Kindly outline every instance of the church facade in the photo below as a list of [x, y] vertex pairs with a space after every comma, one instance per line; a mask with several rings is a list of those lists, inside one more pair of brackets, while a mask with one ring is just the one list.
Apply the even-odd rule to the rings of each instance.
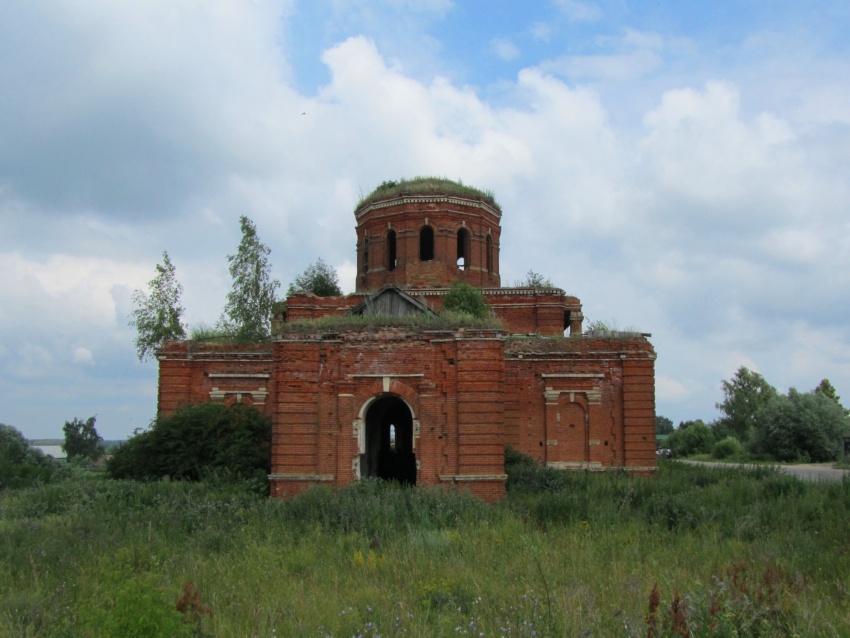
[[[602, 470], [612, 468], [643, 474], [655, 472], [654, 350], [645, 333], [584, 333], [581, 301], [554, 287], [502, 287], [499, 272], [501, 211], [493, 201], [449, 185], [431, 192], [378, 191], [355, 210], [358, 266], [355, 293], [346, 296], [321, 298], [307, 293], [291, 295], [274, 319], [270, 342], [244, 345], [169, 341], [159, 352], [159, 412], [166, 415], [186, 403], [213, 401], [250, 403], [270, 415], [273, 424], [271, 494], [285, 499], [315, 484], [343, 485], [367, 476], [392, 479], [411, 484], [457, 486], [491, 502], [505, 495], [504, 450], [508, 445], [546, 465], [567, 470]], [[476, 287], [499, 322], [483, 327], [446, 326], [445, 322], [431, 322], [454, 280]], [[364, 320], [338, 323], [323, 318], [366, 315]], [[421, 317], [421, 321], [381, 321], [386, 317]]]

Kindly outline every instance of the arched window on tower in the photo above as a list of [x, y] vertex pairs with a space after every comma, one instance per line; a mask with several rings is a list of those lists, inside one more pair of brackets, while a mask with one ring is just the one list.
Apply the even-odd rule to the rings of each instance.
[[486, 265], [488, 273], [493, 273], [493, 248], [491, 236], [489, 233], [486, 238]]
[[420, 232], [420, 261], [431, 261], [434, 257], [434, 230], [429, 226], [424, 226]]
[[364, 274], [368, 274], [369, 262], [369, 238], [365, 236], [363, 247], [363, 262], [362, 271]]
[[470, 245], [469, 233], [465, 227], [458, 230], [457, 237], [457, 265], [460, 270], [464, 270], [468, 269], [470, 265], [469, 261]]
[[389, 230], [387, 234], [387, 269], [392, 272], [396, 267], [397, 263], [396, 246], [396, 234], [394, 230]]

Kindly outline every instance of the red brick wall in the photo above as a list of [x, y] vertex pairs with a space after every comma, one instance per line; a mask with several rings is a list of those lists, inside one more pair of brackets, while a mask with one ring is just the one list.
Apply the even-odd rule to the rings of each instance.
[[503, 450], [506, 443], [552, 467], [599, 469], [615, 466], [646, 474], [655, 469], [654, 415], [654, 349], [642, 337], [614, 338], [507, 338], [501, 330], [472, 330], [413, 332], [403, 329], [383, 329], [373, 333], [284, 335], [265, 345], [203, 345], [187, 342], [168, 342], [160, 352], [159, 412], [166, 415], [184, 404], [211, 400], [253, 403], [273, 416], [272, 495], [287, 498], [318, 482], [341, 486], [356, 479], [364, 414], [372, 401], [387, 394], [402, 398], [411, 409], [419, 430], [414, 449], [418, 460], [417, 485], [450, 485], [491, 501], [504, 496]]
[[506, 440], [519, 451], [554, 467], [585, 467], [589, 468], [622, 467], [649, 473], [655, 469], [654, 416], [654, 349], [644, 338], [599, 338], [581, 337], [565, 339], [511, 339], [508, 344], [505, 371]]
[[272, 410], [271, 400], [275, 395], [275, 380], [273, 376], [272, 349], [270, 344], [207, 344], [185, 341], [172, 341], [165, 344], [158, 353], [159, 363], [158, 414], [169, 415], [182, 405], [216, 401], [230, 404], [237, 402], [253, 405], [270, 414]]
[[[389, 283], [402, 287], [417, 288], [449, 285], [455, 279], [480, 287], [500, 286], [499, 267], [500, 214], [497, 209], [478, 201], [455, 197], [438, 196], [432, 197], [406, 196], [383, 202], [376, 202], [357, 211], [357, 247], [358, 269], [356, 288], [358, 292], [376, 290]], [[420, 260], [420, 230], [427, 225], [434, 230], [434, 257], [427, 261]], [[463, 270], [457, 266], [457, 237], [460, 229], [466, 229], [469, 238], [468, 253]], [[396, 238], [396, 263], [394, 269], [390, 269], [389, 259], [388, 234], [394, 230]], [[487, 239], [489, 235], [491, 256], [489, 263], [487, 257]]]
[[[560, 289], [506, 288], [486, 288], [481, 290], [485, 300], [502, 323], [506, 331], [512, 334], [539, 334], [543, 336], [560, 336], [567, 330], [570, 334], [579, 335], [582, 329], [582, 305], [576, 297], [564, 295]], [[341, 297], [317, 297], [311, 294], [296, 294], [288, 297], [285, 321], [313, 320], [332, 315], [343, 315], [367, 298], [365, 293], [356, 293]], [[409, 289], [410, 294], [424, 301], [432, 310], [439, 312], [447, 288]], [[273, 321], [273, 333], [280, 333], [283, 322], [283, 318]], [[424, 262], [423, 271], [433, 262]]]
[[400, 396], [412, 410], [419, 429], [415, 447], [418, 463], [417, 485], [457, 484], [490, 499], [504, 495], [503, 452], [504, 416], [500, 402], [504, 344], [500, 331], [432, 332], [423, 335], [390, 328], [374, 333], [345, 334], [331, 340], [322, 340], [320, 335], [301, 337], [287, 335], [275, 344], [277, 387], [272, 470], [275, 493], [292, 493], [306, 476], [340, 485], [355, 480], [354, 464], [360, 453], [356, 427], [362, 427], [367, 405], [376, 397], [391, 395]]

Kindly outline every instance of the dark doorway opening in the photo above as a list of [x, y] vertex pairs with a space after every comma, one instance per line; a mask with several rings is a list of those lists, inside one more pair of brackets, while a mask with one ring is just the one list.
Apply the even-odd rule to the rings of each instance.
[[388, 262], [387, 267], [389, 271], [393, 271], [396, 267], [397, 262], [396, 251], [396, 234], [394, 230], [390, 230], [387, 234], [387, 254]]
[[413, 446], [413, 418], [410, 410], [403, 400], [395, 396], [384, 396], [373, 403], [368, 409], [365, 419], [365, 453], [361, 458], [361, 476], [375, 477], [387, 480], [395, 480], [402, 484], [416, 485], [416, 462]]
[[457, 265], [460, 270], [466, 270], [469, 265], [469, 233], [465, 228], [461, 228], [457, 234]]
[[424, 226], [420, 232], [420, 261], [431, 261], [434, 257], [434, 230], [429, 226]]

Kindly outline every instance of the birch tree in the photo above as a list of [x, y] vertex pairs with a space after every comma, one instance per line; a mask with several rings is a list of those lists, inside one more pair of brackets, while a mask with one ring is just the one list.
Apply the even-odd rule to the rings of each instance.
[[186, 329], [181, 319], [185, 309], [179, 304], [183, 289], [176, 279], [174, 266], [170, 261], [167, 251], [163, 251], [163, 263], [156, 265], [157, 274], [148, 284], [148, 294], [141, 290], [134, 291], [132, 298], [136, 308], [131, 314], [129, 325], [137, 330], [135, 342], [138, 357], [141, 362], [157, 351], [166, 340], [185, 338]]
[[227, 301], [219, 324], [220, 328], [242, 340], [255, 341], [266, 339], [270, 334], [272, 308], [275, 302], [275, 294], [280, 285], [279, 281], [271, 279], [268, 258], [271, 250], [259, 240], [254, 223], [247, 216], [240, 216], [242, 238], [236, 253], [227, 257], [232, 280], [232, 288], [227, 297]]

